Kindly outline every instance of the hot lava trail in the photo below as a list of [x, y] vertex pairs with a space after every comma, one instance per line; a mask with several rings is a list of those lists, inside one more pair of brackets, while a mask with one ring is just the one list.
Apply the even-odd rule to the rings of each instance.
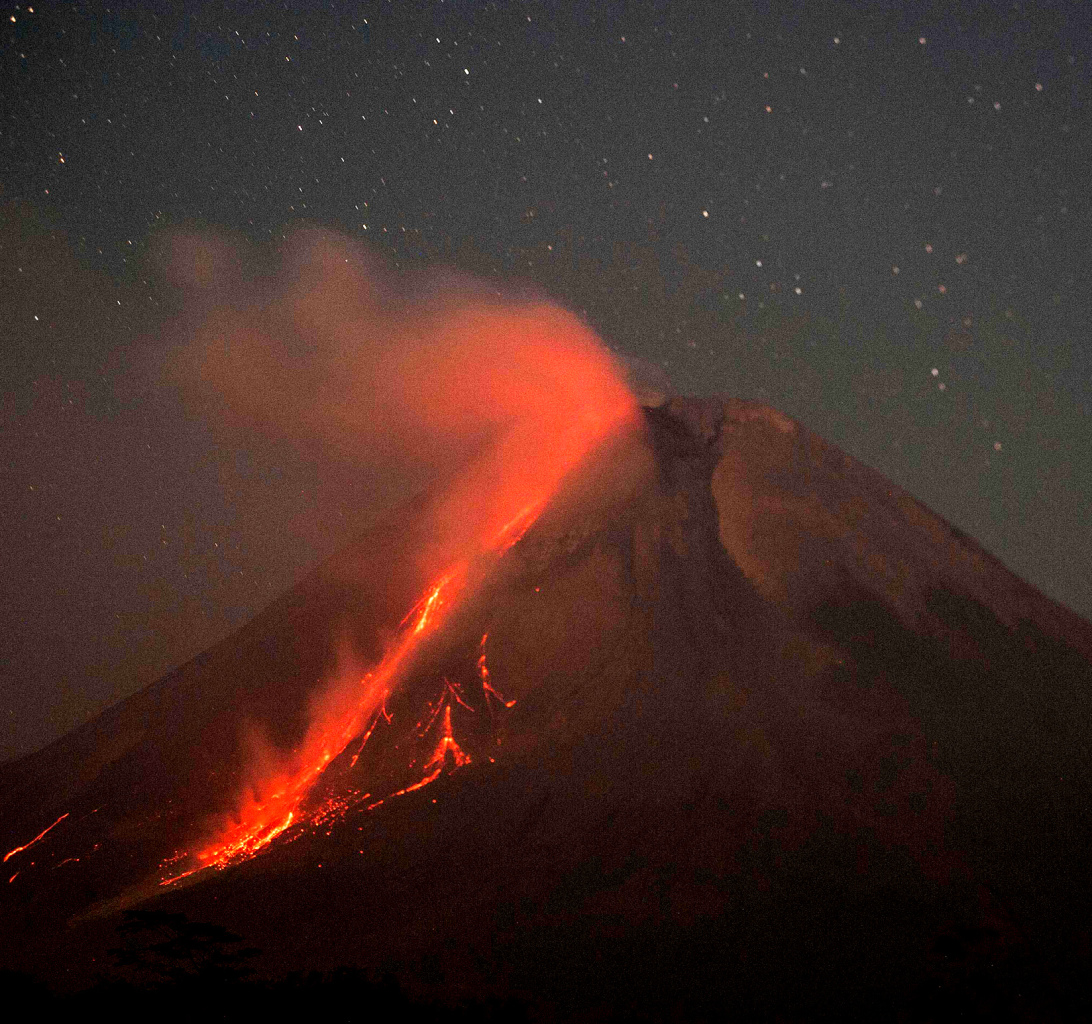
[[[577, 440], [569, 433], [553, 451], [551, 465], [535, 467], [540, 471], [531, 488], [518, 491], [507, 479], [487, 520], [494, 525], [485, 542], [472, 545], [473, 555], [455, 560], [422, 595], [401, 622], [396, 641], [381, 661], [358, 681], [353, 701], [333, 701], [315, 716], [300, 746], [274, 770], [251, 782], [235, 813], [221, 824], [213, 839], [195, 852], [178, 852], [160, 865], [167, 874], [158, 884], [166, 886], [208, 868], [220, 869], [253, 857], [293, 826], [320, 825], [328, 819], [330, 810], [325, 803], [318, 811], [307, 811], [306, 799], [324, 770], [356, 739], [364, 735], [349, 767], [353, 766], [381, 716], [388, 719], [384, 706], [422, 645], [448, 620], [454, 608], [535, 522], [562, 479], [604, 436], [630, 421], [627, 406], [610, 416], [592, 419], [596, 428]], [[419, 782], [390, 795], [395, 796], [416, 790], [435, 780], [449, 761], [457, 767], [471, 762], [454, 737], [451, 720], [451, 700], [462, 700], [449, 682], [445, 694], [421, 735], [426, 734], [443, 710], [441, 736]], [[486, 699], [511, 707], [490, 684], [484, 657], [484, 635], [478, 667]], [[513, 513], [513, 500], [517, 496], [523, 500]]]
[[299, 819], [301, 807], [316, 780], [326, 768], [364, 729], [371, 718], [365, 743], [399, 672], [425, 638], [441, 624], [465, 581], [467, 565], [452, 566], [420, 599], [403, 621], [400, 639], [376, 667], [360, 680], [358, 702], [335, 720], [325, 719], [313, 724], [296, 754], [294, 765], [263, 781], [260, 797], [252, 790], [248, 800], [213, 842], [193, 854], [176, 855], [170, 862], [195, 859], [197, 863], [185, 871], [162, 880], [165, 886], [208, 867], [222, 868], [254, 856]]
[[59, 817], [51, 824], [39, 833], [39, 834], [24, 845], [18, 846], [8, 852], [3, 859], [3, 863], [5, 863], [14, 856], [28, 849], [36, 844], [44, 838], [50, 831], [64, 820], [70, 816], [68, 811]]

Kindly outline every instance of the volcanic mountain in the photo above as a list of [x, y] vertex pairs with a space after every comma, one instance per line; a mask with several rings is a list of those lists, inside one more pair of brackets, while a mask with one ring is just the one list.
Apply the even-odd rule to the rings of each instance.
[[[262, 976], [354, 966], [429, 998], [518, 997], [536, 1019], [870, 1016], [934, 1019], [954, 1009], [1032, 1017], [1087, 1004], [1092, 896], [1092, 625], [1044, 596], [900, 488], [775, 410], [743, 401], [648, 398], [639, 419], [584, 460], [536, 515], [508, 525], [490, 560], [445, 572], [415, 556], [429, 542], [430, 502], [408, 506], [313, 573], [231, 637], [51, 746], [0, 768], [0, 835], [5, 853], [3, 964], [78, 989], [104, 967], [124, 911], [155, 908], [231, 929], [259, 949]], [[337, 742], [314, 731], [359, 690], [370, 695], [337, 718]]]

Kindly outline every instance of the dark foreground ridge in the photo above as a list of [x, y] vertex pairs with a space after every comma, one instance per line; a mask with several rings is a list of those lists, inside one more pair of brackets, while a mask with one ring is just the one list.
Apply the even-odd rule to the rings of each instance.
[[[367, 745], [333, 761], [314, 797], [330, 810], [321, 827], [289, 829], [256, 858], [163, 888], [161, 865], [208, 817], [229, 811], [247, 775], [239, 736], [255, 721], [284, 750], [303, 735], [310, 696], [347, 647], [364, 663], [377, 657], [421, 581], [405, 570], [421, 540], [418, 510], [408, 510], [330, 561], [232, 637], [49, 748], [0, 768], [0, 837], [10, 854], [0, 894], [5, 936], [0, 966], [43, 981], [55, 995], [87, 1007], [107, 991], [178, 1006], [213, 985], [241, 1018], [360, 988], [359, 1015], [458, 1012], [474, 1019], [848, 1019], [1050, 1019], [1089, 1012], [1092, 969], [1092, 626], [1009, 573], [998, 561], [900, 489], [776, 411], [746, 402], [675, 400], [645, 410], [646, 429], [613, 445], [587, 464], [410, 669]], [[159, 955], [126, 947], [142, 921], [184, 934], [220, 947], [231, 970], [134, 980], [131, 969]], [[451, 738], [428, 785], [416, 786], [436, 737], [420, 726], [427, 708], [446, 708]]]

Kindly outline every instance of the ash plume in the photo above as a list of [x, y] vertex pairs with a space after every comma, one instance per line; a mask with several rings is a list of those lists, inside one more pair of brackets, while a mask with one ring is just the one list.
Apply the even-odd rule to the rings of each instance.
[[[168, 378], [182, 389], [194, 411], [233, 433], [258, 431], [298, 446], [316, 445], [370, 471], [381, 469], [387, 479], [431, 480], [446, 476], [486, 448], [493, 452], [476, 466], [483, 481], [505, 488], [504, 475], [528, 476], [544, 461], [580, 447], [571, 426], [605, 422], [632, 408], [623, 370], [595, 335], [572, 314], [541, 297], [516, 296], [452, 271], [397, 273], [366, 248], [333, 232], [303, 229], [290, 236], [274, 260], [220, 235], [178, 232], [162, 239], [158, 256], [167, 277], [185, 297], [168, 366]], [[477, 503], [466, 487], [459, 500]]]

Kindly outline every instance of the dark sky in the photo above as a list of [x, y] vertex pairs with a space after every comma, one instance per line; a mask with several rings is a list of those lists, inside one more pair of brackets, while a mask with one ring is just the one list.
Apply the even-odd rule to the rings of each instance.
[[390, 499], [341, 452], [228, 430], [199, 414], [158, 370], [165, 330], [181, 299], [151, 256], [165, 231], [184, 226], [223, 231], [272, 248], [302, 222], [368, 241], [399, 272], [444, 263], [516, 286], [528, 281], [585, 317], [616, 351], [663, 364], [680, 391], [768, 400], [906, 487], [1052, 596], [1092, 616], [1092, 351], [1088, 326], [1092, 309], [1092, 7], [1085, 3], [945, 4], [477, 3], [176, 4], [144, 3], [7, 5], [0, 28], [0, 478], [4, 539], [0, 575], [0, 758], [37, 748], [225, 635], [365, 526]]

